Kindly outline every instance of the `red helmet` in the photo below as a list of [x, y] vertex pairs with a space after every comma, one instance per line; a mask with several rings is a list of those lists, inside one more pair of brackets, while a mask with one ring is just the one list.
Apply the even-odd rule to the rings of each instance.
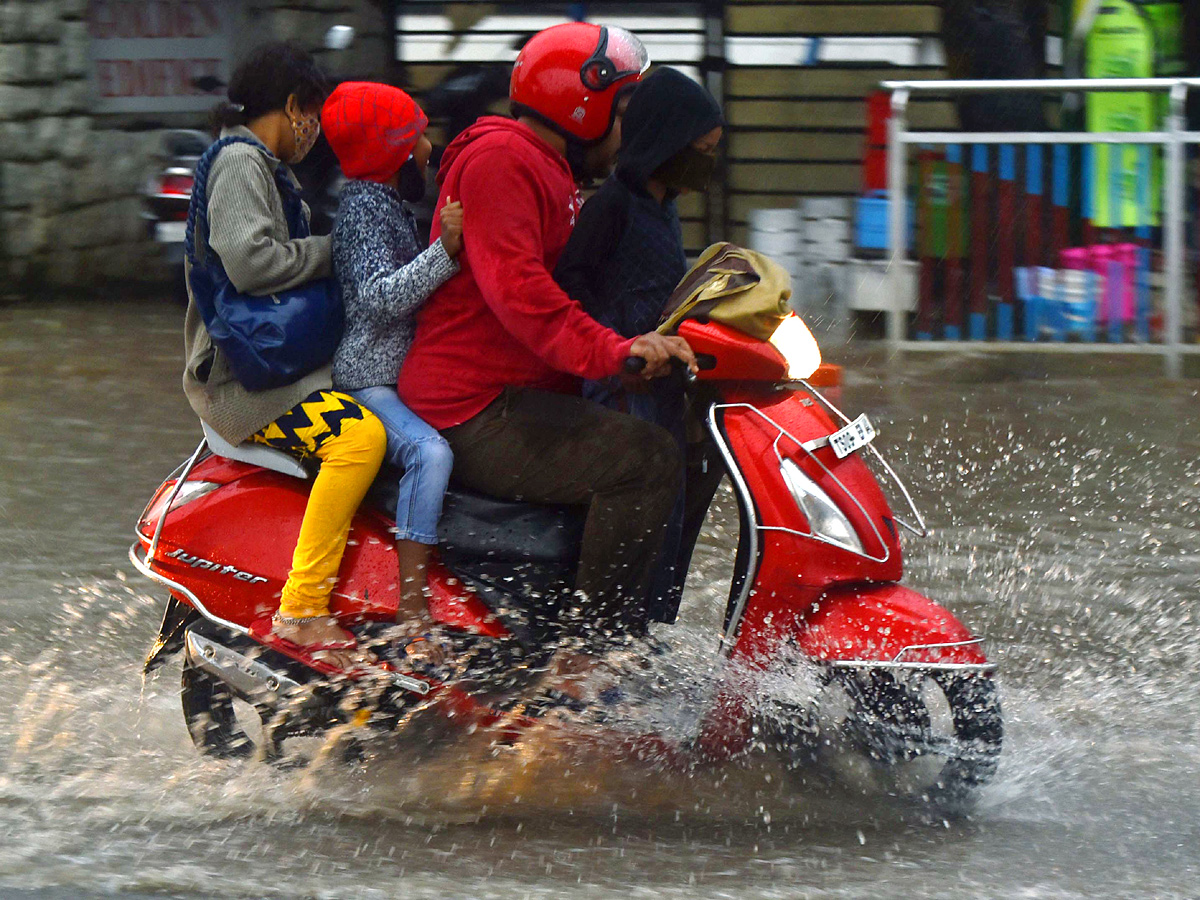
[[575, 22], [553, 26], [534, 35], [520, 52], [512, 72], [509, 96], [518, 114], [531, 113], [568, 137], [587, 143], [601, 141], [612, 128], [618, 96], [638, 83], [649, 64], [647, 52], [639, 39], [623, 28]]

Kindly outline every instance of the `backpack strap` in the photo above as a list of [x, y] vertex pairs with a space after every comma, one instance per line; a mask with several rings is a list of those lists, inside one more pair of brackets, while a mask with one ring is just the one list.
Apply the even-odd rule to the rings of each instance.
[[[194, 177], [188, 211], [184, 242], [185, 256], [192, 266], [205, 264], [208, 247], [208, 228], [207, 183], [211, 167], [216, 157], [222, 149], [232, 144], [243, 143], [257, 146], [257, 142], [245, 137], [229, 136], [218, 140], [208, 147], [198, 161], [194, 173]], [[199, 235], [199, 247], [195, 240]]]
[[[184, 244], [186, 258], [192, 266], [205, 265], [208, 248], [208, 221], [207, 184], [211, 168], [221, 150], [233, 144], [248, 144], [255, 147], [261, 146], [259, 142], [240, 136], [229, 136], [220, 139], [209, 146], [197, 162], [189, 205]], [[292, 238], [307, 236], [307, 223], [303, 219], [301, 198], [299, 192], [284, 173], [277, 169], [275, 173], [275, 182], [280, 194]]]

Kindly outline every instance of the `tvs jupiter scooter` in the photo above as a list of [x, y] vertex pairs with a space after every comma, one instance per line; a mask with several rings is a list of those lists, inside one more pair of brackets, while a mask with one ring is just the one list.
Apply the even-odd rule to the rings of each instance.
[[[737, 498], [741, 532], [722, 630], [712, 641], [719, 674], [694, 732], [682, 739], [649, 734], [637, 738], [680, 766], [727, 759], [766, 743], [806, 767], [847, 751], [867, 761], [883, 790], [909, 793], [950, 811], [964, 808], [997, 768], [1003, 728], [993, 668], [975, 635], [936, 603], [902, 585], [901, 528], [922, 536], [927, 530], [904, 485], [875, 448], [875, 430], [865, 415], [850, 419], [807, 380], [820, 364], [819, 350], [804, 324], [793, 314], [764, 342], [706, 318], [686, 319], [678, 329], [702, 362], [688, 389]], [[504, 741], [519, 740], [538, 719], [521, 701], [553, 644], [557, 598], [568, 596], [583, 527], [580, 509], [522, 504], [454, 490], [447, 494], [436, 561], [429, 567], [430, 613], [451, 638], [454, 673], [414, 667], [383, 651], [371, 669], [339, 674], [323, 662], [271, 648], [270, 621], [287, 575], [311, 473], [289, 456], [262, 446], [232, 446], [208, 431], [192, 457], [160, 486], [138, 522], [130, 557], [137, 570], [170, 591], [161, 633], [146, 665], [151, 669], [175, 652], [183, 652], [182, 710], [198, 749], [226, 757], [253, 751], [231, 705], [234, 698], [253, 704], [263, 722], [260, 752], [270, 757], [288, 736], [319, 731], [353, 719], [383, 730], [398, 728], [417, 707], [464, 729], [493, 728]], [[390, 530], [394, 497], [366, 501], [354, 520], [331, 611], [366, 643], [392, 625], [398, 606], [397, 563]], [[814, 675], [818, 689], [802, 700], [775, 705], [765, 716], [753, 673], [786, 675], [793, 669]], [[908, 510], [903, 518], [891, 510], [872, 465], [890, 482]], [[353, 692], [370, 697], [369, 708], [346, 701]], [[394, 486], [394, 472], [379, 481]]]

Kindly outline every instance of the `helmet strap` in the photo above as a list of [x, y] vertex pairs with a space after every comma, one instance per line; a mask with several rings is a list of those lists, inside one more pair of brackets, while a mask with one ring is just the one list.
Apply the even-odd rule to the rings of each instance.
[[587, 163], [586, 159], [589, 145], [582, 143], [576, 138], [568, 137], [565, 156], [575, 182], [582, 184], [596, 180], [587, 170]]
[[513, 101], [510, 105], [510, 111], [513, 118], [529, 117], [536, 120], [569, 142], [579, 140], [548, 117], [528, 106]]
[[565, 157], [575, 180], [581, 182], [592, 180], [587, 172], [586, 159], [588, 148], [604, 140], [611, 130], [611, 123], [608, 131], [596, 141], [585, 142], [573, 135], [544, 115], [526, 105], [513, 102], [510, 107], [511, 113], [514, 118], [528, 117], [536, 120], [564, 139], [566, 143]]

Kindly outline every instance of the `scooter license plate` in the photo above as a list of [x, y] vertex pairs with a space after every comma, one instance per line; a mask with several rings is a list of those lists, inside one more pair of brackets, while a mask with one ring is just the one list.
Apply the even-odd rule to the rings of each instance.
[[842, 459], [871, 442], [877, 434], [866, 414], [862, 414], [852, 422], [829, 437], [829, 443], [838, 459]]

